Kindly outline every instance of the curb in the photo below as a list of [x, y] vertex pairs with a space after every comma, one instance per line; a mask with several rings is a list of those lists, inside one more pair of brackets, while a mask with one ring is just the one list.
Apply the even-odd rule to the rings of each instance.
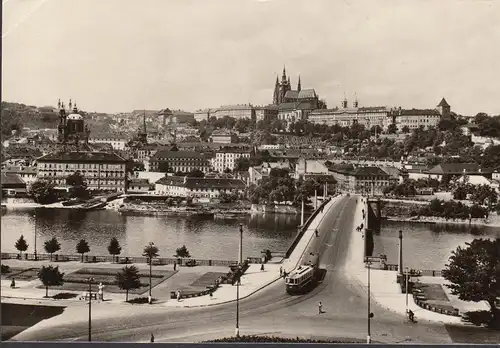
[[[184, 306], [173, 306], [171, 307], [178, 308], [193, 308], [208, 307], [221, 305], [229, 303], [235, 302], [238, 300], [236, 299], [232, 299], [234, 300], [230, 300], [222, 302], [211, 304], [202, 305]], [[240, 297], [239, 300], [242, 300], [247, 298], [253, 295], [259, 291], [265, 288], [281, 279], [282, 279], [282, 277], [278, 277], [278, 278], [266, 284], [255, 290], [249, 294], [243, 297]]]

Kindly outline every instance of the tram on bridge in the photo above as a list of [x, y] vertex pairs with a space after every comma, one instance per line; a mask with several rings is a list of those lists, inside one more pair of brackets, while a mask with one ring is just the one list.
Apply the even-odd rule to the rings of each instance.
[[297, 268], [290, 272], [285, 278], [286, 290], [288, 294], [293, 295], [306, 293], [310, 290], [316, 285], [318, 273], [319, 263], [319, 259], [318, 255], [310, 254], [305, 260], [305, 262]]

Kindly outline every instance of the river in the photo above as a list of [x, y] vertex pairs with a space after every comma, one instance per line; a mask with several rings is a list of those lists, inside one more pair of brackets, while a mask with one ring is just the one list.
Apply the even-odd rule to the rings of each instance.
[[112, 237], [116, 237], [122, 247], [122, 255], [140, 256], [144, 247], [151, 241], [157, 246], [161, 257], [173, 257], [177, 248], [185, 244], [193, 258], [230, 260], [237, 257], [239, 238], [239, 224], [243, 223], [243, 257], [260, 257], [262, 250], [285, 251], [295, 236], [300, 219], [299, 215], [258, 214], [229, 220], [216, 220], [212, 217], [199, 217], [123, 215], [111, 210], [92, 211], [88, 212], [70, 209], [2, 210], [1, 227], [1, 252], [16, 252], [15, 241], [23, 234], [29, 245], [28, 251], [33, 253], [35, 222], [37, 231], [37, 248], [39, 253], [43, 252], [43, 242], [53, 237], [57, 238], [61, 245], [60, 254], [75, 253], [75, 246], [80, 239], [86, 239], [89, 243], [92, 255], [108, 255], [107, 246]]
[[[69, 209], [36, 209], [37, 248], [39, 252], [43, 252], [43, 242], [55, 236], [61, 244], [61, 253], [75, 253], [76, 243], [81, 239], [86, 239], [89, 243], [92, 255], [108, 255], [107, 246], [111, 237], [117, 237], [122, 247], [122, 255], [140, 256], [145, 245], [152, 241], [159, 249], [160, 256], [171, 257], [175, 254], [175, 249], [185, 244], [193, 257], [201, 259], [231, 259], [237, 257], [239, 238], [239, 224], [243, 223], [243, 256], [258, 257], [263, 249], [283, 252], [289, 246], [296, 232], [301, 217], [297, 215], [269, 214], [259, 214], [242, 217], [236, 220], [215, 220], [211, 217], [199, 217], [122, 215], [112, 210], [105, 210], [88, 212]], [[403, 229], [404, 264], [410, 268], [421, 269], [442, 269], [447, 262], [452, 250], [476, 238], [491, 238], [500, 237], [500, 227], [479, 227], [479, 235], [472, 235], [468, 225], [450, 225], [384, 221], [380, 234], [374, 236], [375, 245], [374, 255], [387, 254], [389, 263], [397, 263], [398, 251], [398, 231]], [[16, 252], [15, 242], [22, 233], [30, 245], [28, 251], [33, 252], [35, 223], [34, 210], [30, 209], [2, 211], [1, 226], [1, 252]]]
[[471, 228], [467, 225], [451, 224], [415, 223], [404, 222], [384, 221], [381, 230], [379, 234], [374, 235], [374, 257], [384, 253], [388, 258], [388, 263], [398, 264], [398, 240], [399, 230], [403, 230], [403, 266], [415, 269], [432, 270], [438, 270], [443, 269], [452, 253], [459, 246], [465, 246], [465, 243], [470, 242], [476, 238], [496, 238], [500, 237], [500, 227], [476, 226], [475, 234], [470, 233]]

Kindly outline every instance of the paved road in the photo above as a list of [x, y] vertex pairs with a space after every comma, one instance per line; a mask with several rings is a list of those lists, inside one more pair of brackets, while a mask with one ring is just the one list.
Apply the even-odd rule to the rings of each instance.
[[[267, 334], [289, 336], [311, 336], [317, 338], [333, 338], [366, 339], [367, 327], [367, 297], [364, 289], [350, 283], [343, 269], [352, 229], [354, 208], [356, 203], [356, 197], [344, 197], [330, 209], [319, 226], [319, 237], [314, 239], [308, 252], [321, 252], [320, 265], [327, 271], [320, 285], [308, 294], [300, 296], [291, 296], [286, 294], [283, 280], [278, 281], [260, 292], [240, 302], [240, 334]], [[235, 320], [235, 302], [214, 307], [196, 308], [152, 308], [136, 309], [134, 314], [122, 315], [117, 311], [115, 317], [93, 320], [93, 341], [148, 341], [150, 334], [154, 333], [157, 342], [196, 342], [234, 334]], [[383, 310], [372, 302], [372, 310], [375, 314], [371, 327], [373, 341], [393, 343], [406, 341], [428, 343], [450, 343], [449, 327], [439, 324], [421, 322], [414, 324], [407, 323], [403, 317]], [[87, 340], [87, 325], [85, 308], [82, 308], [82, 321], [57, 327], [49, 330], [30, 330], [17, 336], [15, 340]], [[317, 302], [322, 300], [325, 313], [318, 315]]]

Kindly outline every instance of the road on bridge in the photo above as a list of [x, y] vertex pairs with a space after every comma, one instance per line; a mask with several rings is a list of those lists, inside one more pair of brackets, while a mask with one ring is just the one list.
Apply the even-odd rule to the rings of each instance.
[[[320, 252], [320, 266], [327, 271], [320, 284], [308, 294], [297, 296], [290, 296], [285, 291], [284, 280], [280, 280], [246, 299], [240, 301], [240, 334], [262, 334], [301, 337], [313, 337], [317, 339], [352, 339], [365, 340], [367, 333], [367, 298], [366, 289], [350, 281], [344, 269], [353, 226], [354, 212], [357, 198], [344, 196], [328, 210], [318, 228], [320, 237], [313, 237], [307, 252]], [[147, 342], [152, 332], [158, 342], [196, 342], [234, 335], [236, 306], [234, 302], [211, 307], [191, 308], [179, 308], [150, 306], [132, 306], [122, 304], [109, 306], [109, 318], [92, 320], [92, 333], [93, 341]], [[407, 341], [415, 343], [451, 343], [449, 327], [442, 324], [422, 322], [413, 324], [406, 321], [404, 317], [387, 311], [378, 306], [372, 301], [371, 309], [375, 316], [371, 321], [371, 334], [373, 342], [395, 343]], [[85, 308], [81, 307], [81, 321], [41, 329], [31, 328], [13, 338], [17, 340], [44, 341], [49, 340], [86, 340], [88, 323]], [[325, 313], [319, 315], [317, 304], [321, 300]]]

